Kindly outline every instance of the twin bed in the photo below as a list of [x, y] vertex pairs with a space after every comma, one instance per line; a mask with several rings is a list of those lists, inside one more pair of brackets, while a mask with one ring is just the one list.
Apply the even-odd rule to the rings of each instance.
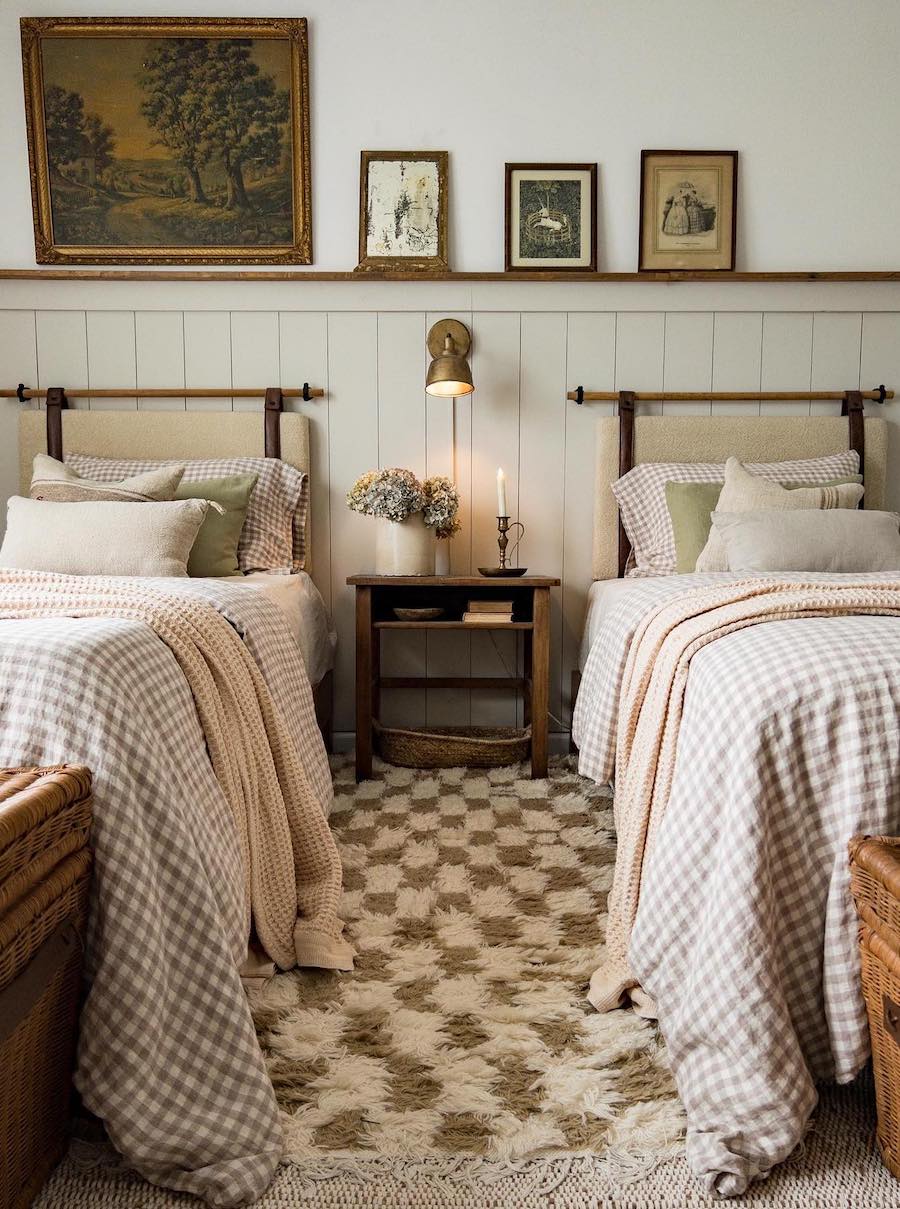
[[[712, 1191], [733, 1195], [790, 1153], [801, 1138], [816, 1100], [815, 1079], [852, 1080], [868, 1057], [868, 1035], [860, 987], [855, 918], [849, 892], [847, 842], [858, 833], [898, 833], [900, 822], [900, 573], [755, 575], [716, 572], [615, 578], [620, 562], [615, 500], [607, 485], [619, 477], [619, 421], [603, 418], [599, 423], [594, 568], [573, 726], [581, 773], [603, 783], [615, 779], [618, 853], [606, 951], [589, 996], [602, 1011], [626, 1001], [660, 1021], [688, 1119], [688, 1161]], [[724, 462], [730, 454], [758, 463], [827, 456], [847, 449], [847, 419], [819, 417], [638, 417], [635, 435], [638, 463]], [[883, 507], [886, 460], [886, 424], [873, 418], [865, 422], [865, 507]]]
[[[115, 1147], [150, 1180], [225, 1205], [246, 1203], [266, 1189], [282, 1153], [281, 1131], [274, 1094], [256, 1039], [240, 974], [264, 973], [274, 949], [280, 964], [351, 965], [335, 916], [341, 869], [326, 823], [333, 792], [322, 730], [327, 731], [334, 638], [321, 598], [306, 572], [213, 579], [84, 579], [84, 589], [65, 577], [0, 570], [0, 751], [4, 764], [84, 763], [94, 777], [96, 873], [85, 960], [90, 989], [82, 1012], [76, 1084], [86, 1106], [103, 1119]], [[76, 412], [62, 415], [64, 448], [116, 459], [225, 459], [263, 454], [263, 426], [258, 414]], [[33, 457], [46, 448], [45, 412], [24, 412], [20, 424], [21, 490], [28, 495]], [[281, 458], [301, 472], [309, 471], [308, 420], [287, 412], [281, 418]], [[277, 727], [266, 712], [272, 704], [280, 717]], [[248, 931], [257, 943], [248, 955]]]

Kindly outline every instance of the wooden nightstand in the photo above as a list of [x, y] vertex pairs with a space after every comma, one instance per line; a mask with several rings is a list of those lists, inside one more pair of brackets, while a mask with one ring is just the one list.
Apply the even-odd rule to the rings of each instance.
[[[507, 687], [519, 689], [524, 693], [526, 723], [531, 725], [531, 777], [547, 776], [550, 631], [550, 589], [560, 584], [558, 578], [535, 576], [492, 578], [480, 576], [394, 576], [356, 575], [346, 581], [356, 589], [356, 776], [359, 781], [371, 777], [373, 748], [373, 719], [377, 716], [381, 688], [497, 689]], [[453, 677], [382, 677], [380, 671], [380, 639], [384, 630], [469, 630], [477, 629], [522, 631], [525, 641], [524, 674], [521, 678]], [[513, 601], [513, 622], [463, 622], [462, 617], [470, 600]], [[393, 609], [443, 607], [445, 616], [438, 620], [397, 621]]]

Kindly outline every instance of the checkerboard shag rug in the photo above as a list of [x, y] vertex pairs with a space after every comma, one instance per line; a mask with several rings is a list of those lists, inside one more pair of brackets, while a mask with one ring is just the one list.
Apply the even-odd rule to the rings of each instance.
[[345, 889], [343, 916], [359, 957], [353, 975], [298, 971], [277, 976], [252, 1002], [257, 1027], [283, 1113], [287, 1158], [325, 1172], [367, 1159], [427, 1165], [431, 1176], [464, 1166], [489, 1178], [527, 1163], [537, 1182], [558, 1177], [553, 1159], [575, 1155], [615, 1156], [618, 1163], [650, 1162], [679, 1150], [683, 1117], [656, 1028], [628, 1012], [598, 1015], [585, 1000], [585, 989], [601, 948], [614, 853], [609, 792], [577, 776], [572, 761], [558, 760], [548, 781], [531, 781], [521, 767], [419, 772], [379, 765], [375, 779], [356, 786], [349, 761], [335, 763], [335, 806], [330, 820], [343, 858]]

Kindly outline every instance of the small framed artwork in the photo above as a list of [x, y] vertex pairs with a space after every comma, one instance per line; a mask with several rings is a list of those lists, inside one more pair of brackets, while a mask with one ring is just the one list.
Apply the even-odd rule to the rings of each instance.
[[546, 270], [582, 272], [597, 271], [596, 229], [597, 164], [539, 164], [507, 163], [505, 167], [505, 271], [523, 271]]
[[38, 17], [20, 20], [37, 263], [45, 264], [310, 264], [312, 257], [307, 23], [301, 18]]
[[444, 151], [362, 151], [361, 156], [360, 185], [359, 271], [395, 270], [428, 273], [448, 272], [448, 153]]
[[738, 151], [683, 151], [643, 150], [641, 156], [639, 271], [694, 270], [733, 271], [735, 264], [735, 240]]

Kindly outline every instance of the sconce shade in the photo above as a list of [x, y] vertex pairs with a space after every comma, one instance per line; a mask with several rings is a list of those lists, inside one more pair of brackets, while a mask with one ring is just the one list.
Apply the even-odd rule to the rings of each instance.
[[432, 356], [426, 378], [426, 392], [433, 396], [451, 398], [473, 393], [474, 388], [471, 370], [466, 357], [470, 343], [470, 336], [467, 328], [460, 322], [448, 319], [440, 321], [429, 330], [427, 343]]

